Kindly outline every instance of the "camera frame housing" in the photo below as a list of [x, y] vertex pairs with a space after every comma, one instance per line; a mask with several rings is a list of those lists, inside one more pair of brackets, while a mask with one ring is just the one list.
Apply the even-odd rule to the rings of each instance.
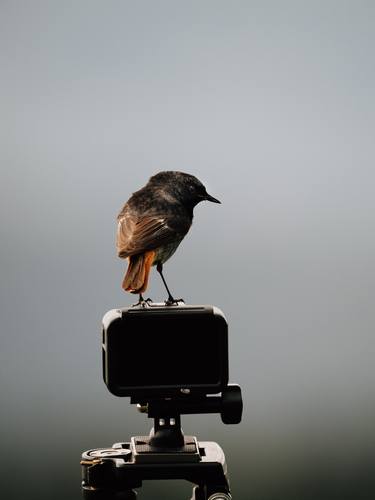
[[[153, 399], [173, 397], [186, 397], [187, 394], [198, 396], [221, 393], [228, 383], [228, 326], [224, 315], [219, 308], [209, 305], [169, 305], [153, 303], [144, 306], [136, 306], [110, 310], [104, 316], [102, 322], [102, 349], [103, 379], [109, 391], [118, 397], [131, 397], [133, 402], [140, 402]], [[176, 356], [180, 353], [184, 360], [191, 353], [193, 363], [184, 365], [185, 372], [187, 366], [193, 382], [172, 380], [175, 373], [171, 372], [171, 380], [167, 383], [129, 384], [123, 382], [127, 375], [133, 380], [144, 377], [143, 371], [149, 368], [142, 363], [142, 353], [128, 352], [124, 347], [127, 341], [126, 335], [134, 335], [141, 336], [136, 340], [140, 343], [143, 337], [145, 344], [143, 350], [144, 357], [147, 347], [147, 341], [154, 333], [145, 330], [151, 325], [156, 329], [160, 346], [152, 336], [155, 353], [161, 357], [160, 363], [167, 363], [169, 355]], [[186, 338], [181, 339], [181, 351], [169, 353], [167, 346], [162, 345], [164, 332], [163, 325], [180, 325]], [[202, 337], [206, 333], [198, 331], [193, 335], [188, 335], [189, 327], [204, 328], [199, 325], [203, 325], [212, 342], [212, 352], [216, 359], [207, 359], [209, 350], [207, 339]], [[199, 370], [203, 377], [198, 383], [194, 378], [194, 370]], [[155, 361], [148, 352], [148, 363], [154, 366]], [[200, 357], [200, 339], [206, 359]], [[127, 331], [136, 325], [141, 331]], [[190, 347], [191, 340], [197, 344]], [[131, 337], [128, 344], [131, 348]], [[133, 358], [138, 354], [138, 359]], [[173, 348], [177, 350], [175, 343]]]

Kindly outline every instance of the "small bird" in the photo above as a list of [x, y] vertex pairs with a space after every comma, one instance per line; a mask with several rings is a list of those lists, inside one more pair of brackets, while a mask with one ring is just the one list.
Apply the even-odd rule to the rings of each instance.
[[142, 295], [147, 288], [151, 266], [155, 265], [161, 277], [168, 294], [167, 304], [173, 304], [179, 301], [172, 296], [163, 275], [163, 265], [174, 253], [191, 226], [193, 218], [193, 209], [200, 202], [205, 200], [217, 203], [222, 203], [207, 193], [206, 188], [195, 176], [180, 171], [162, 171], [151, 177], [144, 187], [133, 194], [123, 207], [117, 218], [118, 222], [117, 239], [117, 250], [119, 258], [128, 258], [128, 268], [122, 284], [124, 290], [134, 294], [139, 294], [139, 305], [146, 302]]

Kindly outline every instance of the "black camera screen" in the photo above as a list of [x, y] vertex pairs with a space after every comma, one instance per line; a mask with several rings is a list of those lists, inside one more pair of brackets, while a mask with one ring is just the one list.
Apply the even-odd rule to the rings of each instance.
[[137, 388], [163, 386], [195, 386], [220, 384], [224, 373], [227, 354], [226, 338], [223, 334], [222, 329], [215, 327], [216, 323], [211, 315], [195, 313], [196, 314], [170, 315], [166, 321], [165, 315], [151, 314], [127, 314], [118, 325], [122, 325], [111, 333], [110, 349], [116, 382], [119, 386]]

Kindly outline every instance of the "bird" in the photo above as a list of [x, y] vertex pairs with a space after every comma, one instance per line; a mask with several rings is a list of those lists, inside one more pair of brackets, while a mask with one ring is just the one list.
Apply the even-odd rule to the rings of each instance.
[[155, 266], [160, 275], [168, 295], [166, 305], [175, 304], [184, 299], [175, 299], [169, 289], [163, 274], [163, 264], [172, 256], [192, 225], [194, 207], [203, 200], [215, 203], [222, 203], [208, 193], [204, 185], [193, 175], [178, 171], [161, 171], [151, 177], [145, 186], [132, 194], [121, 210], [117, 217], [117, 234], [116, 245], [118, 257], [128, 260], [128, 267], [122, 283], [124, 291], [139, 295], [139, 304], [143, 305], [152, 299], [144, 299], [143, 294], [147, 289], [151, 267]]

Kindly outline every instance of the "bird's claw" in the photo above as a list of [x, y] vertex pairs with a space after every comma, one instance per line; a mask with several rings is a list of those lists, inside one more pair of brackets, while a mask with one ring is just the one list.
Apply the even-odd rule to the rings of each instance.
[[170, 295], [166, 301], [165, 300], [165, 305], [169, 306], [173, 305], [177, 305], [181, 302], [185, 303], [184, 299], [183, 298], [175, 299], [171, 296]]
[[145, 307], [144, 308], [151, 305], [153, 302], [153, 300], [151, 298], [143, 299], [143, 296], [138, 302], [132, 305], [132, 307], [138, 307], [136, 306], [143, 307]]

